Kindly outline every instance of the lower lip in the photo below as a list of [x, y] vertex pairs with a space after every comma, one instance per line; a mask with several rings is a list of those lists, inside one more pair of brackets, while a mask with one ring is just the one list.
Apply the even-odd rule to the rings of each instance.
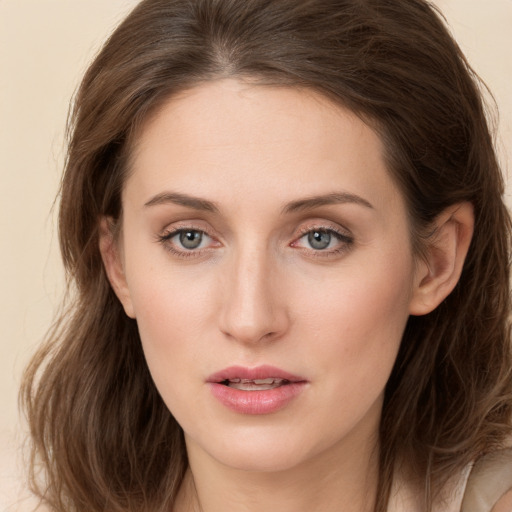
[[278, 411], [286, 406], [304, 390], [306, 382], [294, 382], [273, 389], [258, 391], [245, 391], [234, 388], [218, 383], [210, 383], [210, 385], [213, 395], [226, 407], [238, 413], [256, 415], [269, 414]]

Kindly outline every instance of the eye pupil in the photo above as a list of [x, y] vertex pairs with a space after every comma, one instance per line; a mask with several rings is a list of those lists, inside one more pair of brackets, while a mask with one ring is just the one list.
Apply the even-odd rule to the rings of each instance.
[[318, 250], [322, 250], [327, 248], [330, 244], [331, 240], [331, 234], [326, 231], [322, 231], [316, 230], [318, 231], [313, 231], [308, 234], [308, 241], [311, 247]]
[[180, 242], [182, 246], [188, 249], [194, 249], [200, 246], [203, 236], [202, 232], [198, 231], [194, 231], [188, 230], [190, 231], [184, 231], [180, 233], [179, 238]]

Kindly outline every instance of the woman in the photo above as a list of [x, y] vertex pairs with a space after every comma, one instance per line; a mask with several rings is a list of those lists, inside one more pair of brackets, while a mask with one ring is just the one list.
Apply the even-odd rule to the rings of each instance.
[[503, 187], [475, 76], [436, 13], [422, 0], [311, 1], [303, 0], [145, 0], [117, 29], [87, 72], [76, 98], [60, 213], [60, 244], [76, 297], [29, 368], [22, 391], [32, 430], [34, 463], [42, 462], [46, 480], [37, 490], [52, 510], [260, 511], [270, 507], [293, 511], [477, 510], [478, 488], [493, 491], [481, 510], [508, 506], [510, 454], [504, 449], [511, 433], [512, 381], [509, 329], [509, 218], [502, 201]]

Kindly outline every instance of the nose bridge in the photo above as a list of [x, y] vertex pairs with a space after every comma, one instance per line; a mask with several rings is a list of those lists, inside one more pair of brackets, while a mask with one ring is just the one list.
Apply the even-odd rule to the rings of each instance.
[[276, 294], [277, 290], [274, 279], [276, 275], [276, 263], [268, 251], [255, 247], [247, 247], [234, 253], [228, 270], [226, 295], [223, 301], [223, 310], [221, 316], [221, 329], [224, 333], [241, 342], [248, 343], [257, 342], [264, 339], [274, 339], [280, 336], [286, 328], [287, 320], [286, 309]]

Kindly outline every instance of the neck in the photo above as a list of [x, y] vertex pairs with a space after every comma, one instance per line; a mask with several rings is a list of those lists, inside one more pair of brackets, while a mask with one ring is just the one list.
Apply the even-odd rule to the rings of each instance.
[[187, 438], [187, 448], [190, 465], [174, 508], [175, 512], [224, 512], [229, 509], [239, 512], [260, 512], [277, 509], [281, 512], [310, 512], [314, 511], [335, 512], [346, 510], [353, 512], [371, 512], [374, 507], [378, 477], [378, 454], [377, 443], [374, 437], [361, 436], [356, 434], [356, 439], [346, 439], [328, 450], [291, 468], [278, 471], [246, 471], [229, 467], [212, 458]]

